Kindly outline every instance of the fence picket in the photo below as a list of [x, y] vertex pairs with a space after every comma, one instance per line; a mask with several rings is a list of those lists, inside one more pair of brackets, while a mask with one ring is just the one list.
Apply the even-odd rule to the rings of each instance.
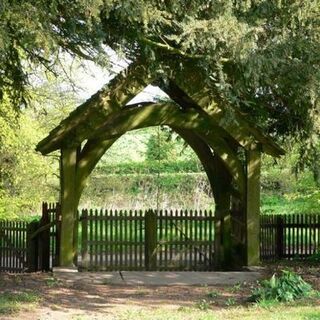
[[[91, 270], [143, 270], [146, 264], [144, 246], [145, 240], [145, 213], [141, 210], [115, 210], [83, 210], [80, 217], [81, 225], [81, 268]], [[214, 237], [214, 216], [212, 211], [202, 210], [161, 210], [157, 213], [157, 226], [154, 233], [157, 237], [157, 243], [155, 253], [157, 260], [152, 262], [152, 268], [159, 270], [212, 270], [213, 265]], [[52, 268], [58, 262], [59, 246], [59, 204], [44, 204], [42, 225], [52, 224], [45, 237], [42, 231], [31, 241], [30, 236], [39, 228], [35, 223], [31, 234], [29, 223], [21, 221], [0, 221], [0, 271], [21, 272], [27, 268], [34, 271], [39, 268], [38, 257], [41, 265], [49, 264], [44, 269]], [[302, 214], [290, 215], [262, 215], [260, 229], [260, 254], [263, 261], [279, 259], [304, 259], [317, 251], [320, 244], [320, 215]], [[38, 254], [37, 239], [49, 238], [45, 245], [42, 241]], [[34, 247], [31, 253], [29, 246]]]

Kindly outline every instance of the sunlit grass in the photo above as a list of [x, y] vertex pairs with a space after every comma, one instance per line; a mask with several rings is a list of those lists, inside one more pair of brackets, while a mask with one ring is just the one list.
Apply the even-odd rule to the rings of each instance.
[[23, 307], [25, 307], [29, 309], [32, 307], [36, 306], [40, 300], [40, 299], [39, 295], [33, 292], [2, 292], [4, 293], [0, 293], [0, 315], [9, 315], [17, 312]]
[[133, 319], [138, 320], [240, 320], [288, 320], [286, 319], [295, 320], [313, 320], [320, 319], [320, 306], [310, 305], [306, 305], [302, 306], [298, 305], [278, 304], [266, 308], [254, 305], [249, 307], [238, 306], [234, 306], [219, 310], [210, 308], [205, 310], [200, 310], [196, 306], [192, 308], [188, 307], [182, 307], [177, 309], [159, 308], [146, 310], [126, 311], [119, 315], [115, 320], [129, 320]]

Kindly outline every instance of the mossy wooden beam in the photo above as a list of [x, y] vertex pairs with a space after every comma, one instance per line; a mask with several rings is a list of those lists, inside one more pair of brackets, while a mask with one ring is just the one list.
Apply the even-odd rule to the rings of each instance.
[[174, 96], [169, 92], [176, 92], [179, 90], [184, 93], [182, 97], [181, 93], [179, 99], [183, 99], [199, 106], [207, 113], [225, 130], [232, 135], [233, 139], [237, 141], [243, 148], [250, 149], [252, 145], [258, 142], [262, 144], [263, 151], [273, 156], [278, 157], [284, 154], [284, 150], [277, 145], [271, 138], [263, 134], [263, 132], [254, 124], [248, 120], [248, 115], [243, 115], [219, 95], [216, 88], [213, 85], [209, 87], [206, 83], [204, 75], [197, 71], [197, 66], [193, 63], [187, 61], [179, 71], [175, 72], [174, 76], [163, 88], [174, 100]]
[[159, 103], [141, 107], [134, 107], [120, 110], [108, 118], [101, 127], [96, 129], [89, 138], [100, 137], [107, 139], [111, 139], [131, 130], [142, 128], [150, 126], [163, 125], [173, 126], [184, 129], [195, 130], [215, 151], [224, 162], [232, 175], [237, 185], [241, 197], [244, 197], [245, 177], [242, 164], [234, 151], [223, 138], [219, 137], [219, 127], [215, 125], [213, 120], [204, 113], [194, 109], [183, 110], [176, 105], [168, 103]]
[[215, 154], [213, 159], [215, 171], [214, 172], [214, 184], [215, 186], [214, 193], [216, 205], [215, 212], [215, 220], [216, 218], [215, 227], [215, 245], [215, 258], [216, 268], [223, 269], [223, 270], [232, 269], [237, 266], [237, 262], [233, 260], [233, 246], [231, 234], [231, 189], [232, 177], [229, 171], [220, 157]]
[[61, 186], [61, 212], [62, 218], [61, 223], [60, 256], [60, 266], [73, 266], [73, 260], [75, 255], [74, 240], [75, 235], [74, 232], [74, 227], [76, 219], [76, 172], [77, 152], [77, 148], [65, 148], [61, 150], [61, 176], [60, 180]]
[[215, 227], [214, 261], [216, 270], [225, 269], [231, 269], [236, 266], [237, 262], [233, 260], [232, 251], [233, 253], [233, 245], [231, 237], [231, 213], [230, 209], [232, 186], [232, 178], [222, 159], [214, 155], [209, 145], [193, 131], [173, 127], [171, 128], [182, 137], [195, 152], [204, 168], [211, 186], [216, 206], [215, 215]]
[[247, 260], [247, 265], [250, 266], [258, 265], [260, 262], [260, 258], [259, 254], [260, 250], [260, 237], [259, 239], [260, 233], [260, 182], [261, 160], [261, 153], [259, 149], [247, 151], [246, 155], [247, 167], [247, 188], [246, 193], [247, 197], [246, 206], [246, 226]]
[[201, 163], [205, 171], [212, 190], [214, 190], [214, 176], [213, 178], [215, 168], [214, 167], [213, 158], [213, 154], [211, 149], [209, 145], [199, 136], [191, 130], [183, 129], [174, 126], [170, 126], [193, 150], [197, 156]]
[[110, 139], [106, 140], [96, 139], [88, 140], [85, 145], [80, 154], [77, 162], [76, 179], [76, 190], [77, 202], [79, 203], [82, 193], [86, 185], [86, 181], [101, 158], [105, 153], [113, 144], [118, 138], [113, 138], [115, 139]]
[[92, 131], [104, 121], [106, 116], [123, 107], [149, 84], [154, 80], [155, 75], [150, 73], [146, 65], [138, 61], [129, 65], [129, 67], [119, 74], [104, 87], [76, 109], [64, 120], [60, 124], [60, 125], [50, 132], [50, 134], [38, 144], [36, 150], [41, 152], [44, 155], [62, 147], [73, 145], [78, 146], [84, 141], [87, 134]]

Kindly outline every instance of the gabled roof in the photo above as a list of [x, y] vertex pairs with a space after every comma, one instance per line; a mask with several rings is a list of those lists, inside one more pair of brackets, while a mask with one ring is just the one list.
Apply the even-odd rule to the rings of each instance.
[[[117, 111], [125, 107], [127, 103], [131, 100], [149, 84], [155, 80], [141, 64], [133, 64], [128, 69], [121, 73], [112, 80], [103, 88], [82, 104], [77, 108], [42, 140], [37, 146], [36, 150], [41, 152], [44, 155], [67, 146], [74, 145], [79, 145], [90, 136], [92, 137], [92, 133], [103, 125], [107, 118]], [[222, 131], [227, 139], [236, 141], [240, 145], [248, 149], [255, 145], [261, 145], [261, 151], [277, 157], [284, 154], [284, 150], [276, 144], [270, 136], [264, 134], [262, 130], [248, 120], [248, 116], [234, 110], [234, 118], [229, 122], [223, 121], [221, 114], [224, 112], [216, 106], [214, 110], [208, 113], [221, 129], [220, 134]], [[201, 104], [203, 99], [199, 99], [199, 101], [194, 101], [194, 96], [190, 97], [183, 91], [184, 96], [180, 95], [180, 100], [174, 97], [175, 102], [179, 104], [184, 108], [193, 107], [202, 112], [207, 112]]]

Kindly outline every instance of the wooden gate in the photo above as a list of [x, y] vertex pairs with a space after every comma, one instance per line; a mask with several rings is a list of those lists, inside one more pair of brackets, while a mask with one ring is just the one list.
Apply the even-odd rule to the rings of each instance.
[[13, 272], [24, 272], [27, 268], [27, 239], [28, 223], [23, 221], [0, 221], [0, 271]]
[[107, 210], [82, 210], [80, 217], [81, 224], [80, 235], [81, 257], [79, 257], [79, 270], [174, 270], [205, 271], [213, 269], [214, 230], [214, 217], [211, 211], [158, 211], [149, 210], [145, 211]]
[[0, 221], [0, 271], [4, 272], [19, 273], [24, 272], [47, 271], [52, 270], [52, 267], [58, 265], [60, 230], [60, 208], [59, 204], [53, 204], [43, 203], [41, 219], [30, 222], [22, 221]]

